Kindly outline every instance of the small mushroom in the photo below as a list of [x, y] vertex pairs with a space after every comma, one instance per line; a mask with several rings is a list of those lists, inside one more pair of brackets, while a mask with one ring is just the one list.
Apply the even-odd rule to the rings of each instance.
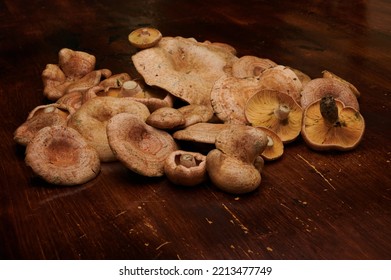
[[31, 111], [28, 116], [26, 121], [17, 128], [14, 133], [14, 141], [19, 144], [25, 146], [32, 140], [38, 131], [45, 127], [59, 125], [66, 125], [69, 114], [67, 107], [61, 104], [57, 104], [53, 104], [43, 105], [38, 106]]
[[359, 98], [361, 94], [357, 88], [351, 83], [342, 78], [335, 74], [329, 71], [326, 70], [322, 71], [323, 77], [324, 78], [330, 78], [335, 79], [345, 84], [349, 87], [356, 97], [357, 98]]
[[206, 156], [200, 153], [181, 150], [178, 150], [173, 152], [166, 158], [164, 166], [164, 172], [168, 179], [172, 182], [177, 185], [186, 186], [195, 186], [205, 181], [207, 176], [206, 175]]
[[120, 113], [111, 118], [107, 125], [107, 131], [108, 141], [111, 148], [116, 157], [130, 170], [141, 175], [151, 177], [159, 177], [164, 175], [164, 163], [167, 157], [178, 148], [176, 143], [170, 134], [162, 130], [157, 129], [147, 124], [143, 120], [138, 117], [128, 113]]
[[276, 160], [282, 156], [284, 152], [284, 145], [282, 141], [278, 135], [276, 133], [269, 129], [265, 127], [256, 127], [259, 129], [263, 131], [266, 135], [267, 139], [267, 143], [266, 147], [262, 153], [261, 155], [265, 160], [270, 161]]
[[119, 97], [145, 97], [143, 90], [140, 85], [136, 81], [132, 80], [130, 80], [123, 83], [119, 92]]
[[79, 108], [68, 120], [68, 126], [69, 126], [75, 129], [86, 138], [87, 142], [98, 151], [99, 157], [102, 162], [113, 161], [117, 160], [110, 147], [108, 142], [106, 130], [107, 123], [115, 114], [127, 112], [135, 115], [139, 118], [145, 121], [150, 114], [148, 108], [143, 104], [128, 98], [119, 98], [107, 96], [103, 96], [90, 99]]
[[253, 127], [241, 125], [235, 125], [221, 132], [216, 139], [216, 149], [211, 150], [207, 155], [206, 162], [207, 172], [213, 184], [218, 188], [229, 193], [238, 194], [248, 193], [258, 188], [261, 182], [261, 171], [263, 167], [263, 162], [259, 156], [265, 148], [267, 141], [266, 135], [260, 130]]
[[147, 124], [159, 129], [167, 130], [169, 129], [173, 129], [180, 126], [185, 124], [185, 118], [183, 114], [177, 109], [169, 107], [164, 107], [156, 110], [150, 114], [146, 121]]
[[144, 28], [139, 28], [133, 31], [128, 35], [128, 39], [131, 45], [132, 45], [138, 48], [143, 49], [152, 47], [158, 44], [162, 37], [161, 33], [158, 29], [150, 27], [142, 27]]
[[339, 100], [346, 106], [352, 107], [359, 112], [359, 104], [357, 99], [355, 95], [348, 85], [336, 79], [328, 78], [316, 78], [307, 83], [307, 85], [303, 89], [301, 95], [301, 105], [304, 109], [310, 104], [317, 100], [319, 100], [323, 97], [327, 95], [332, 95], [335, 99]]
[[58, 126], [45, 127], [38, 131], [32, 141], [27, 145], [25, 161], [28, 166], [30, 166], [35, 173], [49, 183], [59, 185], [74, 185], [86, 183], [96, 177], [100, 171], [100, 163], [98, 155], [95, 149], [88, 145], [84, 138], [74, 129], [60, 125]]
[[182, 126], [182, 127], [186, 127], [194, 124], [203, 122], [207, 122], [212, 119], [213, 115], [213, 111], [211, 107], [203, 105], [191, 104], [190, 105], [186, 105], [179, 108], [178, 107], [178, 111], [184, 116], [185, 122]]
[[315, 101], [307, 107], [304, 113], [302, 132], [303, 139], [310, 148], [321, 151], [324, 150], [336, 150], [345, 151], [353, 149], [359, 144], [363, 136], [365, 128], [365, 124], [363, 116], [354, 108], [345, 106], [342, 102], [337, 100], [331, 95], [326, 95], [320, 100]]
[[271, 60], [266, 58], [262, 58], [250, 55], [246, 55], [241, 57], [233, 63], [232, 68], [232, 75], [237, 78], [243, 78], [254, 77], [258, 76], [265, 70], [269, 68], [277, 66], [277, 64]]
[[247, 119], [252, 125], [257, 127], [260, 126], [265, 127], [275, 132], [281, 139], [284, 143], [288, 143], [296, 139], [300, 135], [302, 120], [302, 109], [292, 97], [284, 93], [272, 90], [261, 90], [250, 98], [247, 103], [245, 109], [245, 114]]

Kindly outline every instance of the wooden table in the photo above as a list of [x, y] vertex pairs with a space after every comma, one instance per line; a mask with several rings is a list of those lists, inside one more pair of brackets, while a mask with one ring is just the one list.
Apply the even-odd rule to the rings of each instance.
[[[0, 257], [7, 259], [391, 259], [391, 180], [390, 171], [391, 151], [389, 133], [391, 126], [391, 70], [391, 3], [385, 0], [363, 1], [223, 1], [163, 1], [36, 1], [31, 6], [20, 0], [1, 0], [0, 5], [0, 54], [1, 120]], [[166, 36], [194, 37], [199, 41], [225, 42], [236, 48], [239, 56], [253, 55], [270, 59], [280, 64], [297, 68], [314, 78], [320, 77], [323, 70], [330, 70], [354, 84], [362, 94], [359, 101], [366, 124], [364, 139], [356, 149], [350, 152], [314, 152], [306, 146], [301, 138], [285, 147], [284, 156], [278, 162], [266, 163], [260, 188], [251, 194], [238, 196], [221, 192], [209, 182], [194, 188], [176, 187], [165, 178], [145, 178], [131, 172], [118, 162], [103, 164], [101, 174], [94, 180], [81, 186], [55, 187], [37, 178], [24, 163], [24, 148], [13, 142], [13, 133], [34, 107], [49, 102], [43, 96], [42, 72], [47, 63], [58, 63], [58, 51], [64, 47], [89, 52], [97, 57], [97, 68], [108, 68], [114, 73], [135, 73], [129, 57], [136, 52], [126, 39], [132, 29], [147, 25], [155, 26]]]

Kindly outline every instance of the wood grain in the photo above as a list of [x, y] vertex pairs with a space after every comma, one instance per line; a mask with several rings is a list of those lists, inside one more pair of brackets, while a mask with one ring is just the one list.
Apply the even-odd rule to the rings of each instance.
[[[1, 115], [0, 236], [0, 258], [5, 259], [391, 259], [391, 185], [390, 166], [391, 154], [389, 132], [391, 125], [390, 111], [391, 19], [391, 4], [386, 0], [363, 1], [226, 1], [219, 0], [199, 1], [116, 1], [114, 5], [111, 1], [36, 1], [31, 6], [20, 0], [1, 0], [0, 5], [0, 65]], [[97, 68], [108, 68], [115, 73], [127, 72], [136, 75], [129, 57], [137, 51], [127, 42], [127, 36], [133, 29], [146, 25], [156, 26], [165, 36], [180, 36], [231, 44], [237, 49], [239, 55], [254, 55], [271, 59], [278, 63], [299, 69], [314, 78], [320, 77], [323, 70], [329, 70], [353, 83], [361, 91], [360, 108], [366, 122], [366, 131], [362, 143], [353, 151], [344, 153], [332, 152], [322, 153], [311, 151], [300, 139], [286, 146], [284, 157], [275, 162], [266, 164], [260, 189], [251, 194], [235, 196], [221, 192], [208, 182], [195, 188], [183, 188], [172, 185], [164, 178], [151, 179], [134, 174], [118, 163], [103, 164], [101, 175], [85, 185], [70, 187], [54, 187], [37, 178], [24, 163], [24, 149], [13, 142], [13, 133], [35, 106], [48, 102], [43, 96], [42, 72], [47, 63], [57, 63], [58, 50], [65, 47], [89, 52], [97, 57]]]

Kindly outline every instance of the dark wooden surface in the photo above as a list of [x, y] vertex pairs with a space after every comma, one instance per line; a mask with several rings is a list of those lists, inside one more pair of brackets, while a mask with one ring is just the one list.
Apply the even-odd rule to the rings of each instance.
[[[33, 5], [20, 0], [0, 0], [0, 11], [1, 169], [0, 182], [0, 257], [7, 259], [391, 259], [391, 178], [390, 174], [391, 82], [391, 2], [383, 0], [365, 1], [228, 1], [219, 0], [199, 1], [146, 0], [142, 1], [34, 1]], [[327, 69], [352, 82], [361, 92], [360, 105], [367, 127], [364, 139], [356, 150], [345, 153], [317, 153], [308, 149], [301, 139], [287, 146], [282, 160], [265, 165], [261, 187], [252, 194], [237, 196], [221, 192], [209, 183], [191, 189], [176, 187], [163, 178], [149, 179], [133, 174], [118, 163], [104, 164], [100, 176], [85, 185], [70, 187], [54, 187], [37, 178], [24, 163], [24, 149], [13, 142], [13, 133], [35, 106], [45, 103], [41, 74], [47, 63], [57, 63], [58, 51], [64, 47], [85, 51], [96, 55], [98, 68], [109, 68], [115, 73], [134, 72], [129, 58], [136, 50], [129, 45], [126, 37], [134, 28], [152, 24], [168, 36], [180, 36], [231, 44], [237, 49], [239, 56], [248, 54], [269, 58], [278, 63], [300, 69], [314, 78], [321, 76], [321, 71]]]

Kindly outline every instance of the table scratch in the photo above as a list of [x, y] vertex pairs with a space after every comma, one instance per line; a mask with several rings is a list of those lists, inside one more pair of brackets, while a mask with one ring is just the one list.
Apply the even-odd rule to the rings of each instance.
[[222, 205], [225, 209], [233, 218], [239, 225], [242, 230], [247, 234], [249, 231], [249, 230], [236, 216], [223, 202]]
[[332, 187], [332, 189], [336, 190], [336, 189], [324, 175], [313, 165], [307, 160], [299, 154], [296, 155], [300, 158], [307, 164], [319, 175], [320, 175], [327, 184]]

